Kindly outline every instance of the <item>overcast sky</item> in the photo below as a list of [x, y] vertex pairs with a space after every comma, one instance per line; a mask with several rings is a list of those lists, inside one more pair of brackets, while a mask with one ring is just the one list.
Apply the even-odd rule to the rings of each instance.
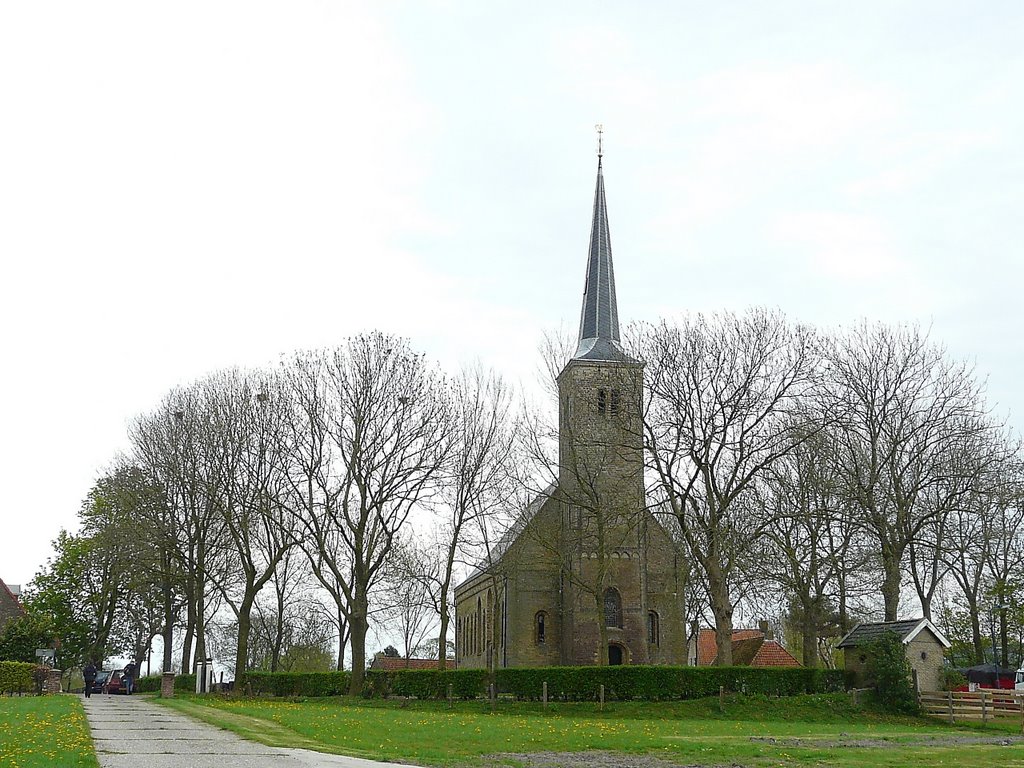
[[288, 350], [332, 344], [374, 327], [405, 335], [451, 370], [477, 358], [515, 380], [531, 381], [543, 331], [578, 324], [595, 175], [594, 124], [605, 125], [605, 175], [622, 320], [761, 304], [779, 307], [791, 317], [828, 328], [866, 318], [930, 325], [933, 337], [988, 376], [990, 398], [1019, 430], [1024, 409], [1020, 293], [1024, 231], [1024, 4], [1017, 2], [670, 2], [658, 3], [338, 2], [95, 2], [0, 3], [0, 322], [2, 345], [0, 471], [0, 579], [28, 583], [105, 465], [126, 446], [125, 425], [170, 389], [216, 368], [267, 363]]

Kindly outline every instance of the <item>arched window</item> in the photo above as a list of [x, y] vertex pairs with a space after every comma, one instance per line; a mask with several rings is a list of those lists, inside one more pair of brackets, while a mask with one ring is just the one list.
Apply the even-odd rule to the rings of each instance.
[[621, 598], [619, 592], [615, 588], [609, 587], [604, 591], [604, 603], [605, 625], [608, 627], [622, 627], [622, 617]]
[[648, 611], [648, 642], [653, 645], [659, 645], [660, 641], [659, 632], [659, 617], [656, 611]]
[[544, 644], [546, 640], [546, 613], [543, 611], [538, 611], [535, 617], [535, 638], [537, 644]]
[[482, 629], [483, 627], [483, 615], [482, 602], [480, 597], [477, 598], [477, 608], [475, 620], [475, 650], [477, 654], [482, 653], [483, 647]]
[[599, 414], [604, 415], [607, 410], [607, 392], [604, 388], [597, 389], [597, 409]]
[[619, 412], [620, 402], [620, 392], [616, 389], [612, 389], [610, 395], [610, 413], [614, 415]]

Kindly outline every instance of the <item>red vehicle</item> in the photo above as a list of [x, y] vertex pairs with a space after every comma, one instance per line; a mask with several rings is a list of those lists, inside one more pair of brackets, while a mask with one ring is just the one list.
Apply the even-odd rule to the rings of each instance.
[[961, 686], [956, 690], [967, 691], [972, 683], [980, 688], [991, 689], [1014, 690], [1015, 686], [1015, 670], [997, 667], [991, 664], [985, 664], [961, 670], [968, 681], [968, 685]]
[[93, 685], [92, 692], [96, 693], [117, 694], [122, 694], [126, 692], [121, 680], [122, 673], [119, 671], [99, 671]]

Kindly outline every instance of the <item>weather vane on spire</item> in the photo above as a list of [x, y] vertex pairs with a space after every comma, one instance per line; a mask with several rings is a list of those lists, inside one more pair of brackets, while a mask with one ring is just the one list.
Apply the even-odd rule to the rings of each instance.
[[595, 127], [598, 137], [598, 156], [600, 160], [603, 156], [603, 124], [596, 124]]

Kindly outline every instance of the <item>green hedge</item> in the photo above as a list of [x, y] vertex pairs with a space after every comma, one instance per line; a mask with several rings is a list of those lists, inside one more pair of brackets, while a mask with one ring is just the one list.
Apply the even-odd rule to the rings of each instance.
[[135, 690], [139, 693], [152, 693], [161, 691], [161, 675], [150, 675], [139, 678], [135, 682]]
[[31, 663], [12, 661], [0, 661], [0, 694], [35, 692], [36, 687], [33, 675], [36, 665]]
[[729, 692], [783, 696], [807, 693], [822, 693], [844, 691], [848, 678], [844, 671], [807, 668], [612, 666], [601, 667], [500, 668], [496, 674], [498, 690], [521, 699], [541, 699], [543, 682], [548, 684], [549, 699], [575, 701], [596, 699], [603, 683], [606, 698], [614, 700], [639, 699], [644, 700], [692, 699], [716, 695], [722, 686]]
[[270, 694], [277, 696], [308, 696], [317, 697], [342, 695], [348, 693], [350, 681], [350, 673], [346, 671], [304, 673], [264, 672], [252, 671], [243, 674], [236, 680], [235, 690], [240, 693], [246, 691], [246, 687], [250, 685], [253, 695]]
[[[548, 697], [553, 700], [581, 701], [597, 699], [600, 685], [605, 685], [605, 697], [610, 700], [650, 700], [693, 699], [716, 695], [721, 685], [729, 692], [783, 696], [807, 693], [825, 693], [843, 691], [847, 686], [847, 675], [844, 671], [801, 668], [620, 666], [594, 667], [501, 668], [496, 674], [497, 690], [520, 699], [540, 700], [544, 681], [548, 683]], [[367, 697], [405, 696], [421, 699], [444, 699], [450, 684], [454, 698], [469, 699], [485, 695], [488, 679], [485, 670], [399, 670], [393, 671], [367, 670], [363, 693]], [[347, 694], [350, 678], [348, 672], [298, 673], [249, 672], [243, 675], [236, 691], [243, 692], [247, 682], [255, 695], [296, 696], [331, 696]]]
[[449, 685], [451, 686], [453, 698], [470, 699], [483, 694], [486, 690], [487, 682], [487, 672], [481, 669], [469, 669], [467, 670], [398, 670], [390, 672], [370, 672], [375, 676], [383, 676], [389, 679], [389, 693], [393, 695], [423, 699], [446, 699]]
[[[161, 691], [161, 675], [150, 675], [137, 679], [135, 685], [135, 690], [140, 693], [153, 693]], [[175, 675], [174, 690], [180, 693], [195, 692], [196, 677], [193, 673], [188, 675]]]

